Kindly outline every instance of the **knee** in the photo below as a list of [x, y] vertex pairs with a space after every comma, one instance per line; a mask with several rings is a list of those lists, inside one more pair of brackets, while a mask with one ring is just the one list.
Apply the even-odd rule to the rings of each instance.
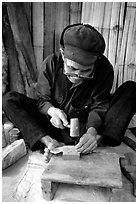
[[5, 108], [10, 106], [9, 102], [10, 103], [12, 101], [17, 101], [19, 98], [19, 93], [15, 91], [11, 91], [2, 96], [2, 106], [4, 110]]
[[123, 85], [126, 89], [132, 93], [133, 91], [133, 93], [136, 92], [136, 82], [132, 81], [127, 81], [123, 83]]

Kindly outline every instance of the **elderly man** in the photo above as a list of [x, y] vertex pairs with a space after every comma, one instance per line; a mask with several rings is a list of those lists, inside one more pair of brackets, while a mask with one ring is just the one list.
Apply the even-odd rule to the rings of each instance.
[[[105, 48], [105, 41], [101, 34], [93, 27], [87, 24], [76, 24], [65, 27], [61, 35], [60, 44], [61, 46], [60, 51], [49, 56], [45, 59], [40, 75], [39, 73], [37, 88], [37, 100], [31, 99], [23, 95], [16, 92], [10, 92], [4, 96], [3, 109], [8, 117], [20, 130], [25, 141], [31, 149], [40, 143], [43, 143], [47, 148], [45, 152], [45, 159], [48, 160], [50, 151], [50, 149], [59, 146], [63, 143], [66, 145], [75, 145], [77, 151], [85, 154], [90, 153], [100, 144], [115, 146], [120, 144], [122, 140], [127, 127], [131, 119], [135, 112], [136, 104], [136, 93], [135, 82], [129, 81], [125, 83], [118, 88], [115, 93], [111, 96], [110, 92], [112, 87], [114, 75], [112, 66], [108, 59], [103, 55]], [[78, 118], [80, 129], [80, 136], [74, 138], [70, 137], [70, 131], [69, 127], [71, 118]]]

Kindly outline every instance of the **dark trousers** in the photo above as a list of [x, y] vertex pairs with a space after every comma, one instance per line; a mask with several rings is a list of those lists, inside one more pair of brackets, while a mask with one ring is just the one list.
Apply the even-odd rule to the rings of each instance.
[[[63, 134], [61, 134], [61, 130], [56, 128], [52, 126], [50, 122], [46, 116], [40, 113], [37, 107], [37, 101], [17, 92], [8, 92], [3, 98], [3, 109], [6, 115], [13, 124], [18, 127], [25, 141], [30, 148], [34, 147], [36, 144], [40, 145], [39, 141], [42, 137], [46, 135], [50, 135], [50, 136], [58, 141], [63, 142], [70, 145], [71, 141], [67, 135], [68, 139], [64, 138]], [[135, 113], [136, 109], [136, 83], [132, 81], [127, 81], [117, 89], [113, 95], [111, 96], [110, 107], [106, 115], [101, 134], [103, 135], [102, 143], [107, 144], [105, 145], [115, 146], [119, 145], [122, 141], [126, 130], [128, 126], [131, 119]]]

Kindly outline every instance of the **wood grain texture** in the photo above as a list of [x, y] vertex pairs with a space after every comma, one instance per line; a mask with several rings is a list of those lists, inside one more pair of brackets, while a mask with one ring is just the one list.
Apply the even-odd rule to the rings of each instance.
[[73, 184], [86, 185], [98, 186], [102, 187], [115, 188], [121, 188], [122, 186], [121, 174], [120, 169], [118, 155], [114, 153], [92, 153], [94, 154], [87, 155], [83, 155], [80, 160], [65, 160], [60, 156], [53, 156], [48, 166], [44, 172], [42, 176], [42, 179], [46, 181], [50, 181], [57, 182]]
[[17, 92], [25, 94], [26, 93], [24, 85], [23, 77], [22, 77], [20, 68], [19, 63], [18, 57], [14, 41], [14, 37], [12, 31], [7, 10], [7, 7], [5, 6], [3, 6], [3, 16], [2, 21], [3, 25], [2, 34], [3, 40], [8, 57], [9, 73], [9, 84], [10, 90], [17, 91]]
[[136, 25], [135, 21], [136, 17], [136, 2], [83, 2], [82, 7], [82, 16], [81, 21], [84, 23], [88, 23], [95, 27], [103, 36], [105, 40], [106, 44], [106, 48], [104, 54], [109, 60], [112, 63], [114, 71], [114, 82], [113, 86], [112, 91], [113, 92], [124, 82], [129, 80], [136, 81]]
[[21, 1], [21, 3], [16, 2], [16, 3], [9, 2], [8, 4], [7, 2], [8, 13], [11, 25], [12, 30], [14, 37], [15, 43], [17, 43], [21, 51], [26, 63], [28, 70], [33, 81], [34, 82], [36, 82], [37, 78], [37, 73], [36, 64], [33, 47], [32, 46], [32, 41], [31, 37], [30, 32], [28, 21], [24, 5]]

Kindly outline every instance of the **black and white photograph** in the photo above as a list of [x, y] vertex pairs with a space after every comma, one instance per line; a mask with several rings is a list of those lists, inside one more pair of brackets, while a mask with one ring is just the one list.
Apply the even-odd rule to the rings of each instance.
[[69, 2], [34, 2], [5, 2], [1, 3], [2, 13], [2, 202], [103, 202], [136, 202], [136, 2], [127, 1], [99, 2], [87, 1], [79, 2], [75, 1]]

